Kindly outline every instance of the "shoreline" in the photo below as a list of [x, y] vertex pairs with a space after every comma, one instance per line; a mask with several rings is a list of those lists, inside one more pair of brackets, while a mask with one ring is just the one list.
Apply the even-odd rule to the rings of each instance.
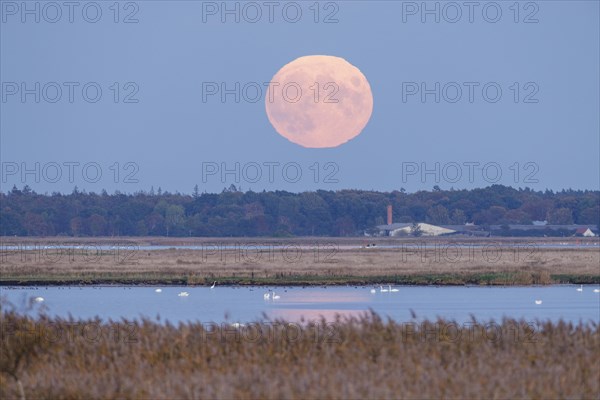
[[406, 286], [530, 286], [571, 285], [600, 285], [600, 275], [585, 275], [567, 276], [562, 274], [550, 275], [550, 281], [533, 280], [525, 283], [521, 277], [489, 273], [486, 274], [465, 276], [448, 274], [403, 276], [358, 276], [338, 277], [304, 276], [268, 279], [255, 279], [240, 277], [222, 277], [211, 279], [200, 279], [193, 277], [176, 277], [157, 279], [152, 279], [117, 277], [105, 278], [50, 277], [46, 279], [34, 278], [0, 278], [0, 288], [8, 287], [43, 286], [49, 287], [72, 286], [187, 286], [191, 287], [210, 286], [216, 281], [219, 286], [303, 286], [307, 287], [322, 286], [353, 286], [384, 285], [388, 284]]

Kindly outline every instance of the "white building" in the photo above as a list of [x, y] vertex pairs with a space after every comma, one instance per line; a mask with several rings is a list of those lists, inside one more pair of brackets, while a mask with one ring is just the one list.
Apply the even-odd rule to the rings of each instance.
[[[394, 223], [387, 225], [379, 225], [377, 228], [381, 236], [411, 236], [413, 232], [413, 223]], [[437, 236], [457, 232], [454, 230], [445, 228], [425, 223], [418, 223], [417, 226], [420, 232], [421, 236]]]
[[590, 228], [578, 228], [576, 231], [575, 235], [577, 236], [592, 237], [596, 236]]

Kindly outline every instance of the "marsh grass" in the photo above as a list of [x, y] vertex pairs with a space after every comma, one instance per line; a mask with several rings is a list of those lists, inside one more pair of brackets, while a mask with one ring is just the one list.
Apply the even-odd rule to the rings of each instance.
[[[600, 283], [600, 252], [596, 246], [557, 249], [541, 247], [530, 241], [512, 242], [506, 240], [452, 241], [438, 241], [431, 239], [421, 242], [430, 245], [478, 245], [471, 250], [441, 249], [356, 248], [360, 242], [341, 239], [321, 239], [317, 247], [310, 239], [286, 239], [273, 242], [279, 245], [296, 246], [297, 252], [284, 253], [280, 247], [270, 251], [227, 251], [222, 254], [209, 251], [182, 249], [171, 249], [147, 251], [129, 251], [126, 256], [119, 256], [114, 250], [103, 251], [99, 257], [88, 257], [76, 252], [51, 259], [38, 256], [40, 252], [3, 250], [0, 265], [0, 284], [133, 284], [137, 283], [191, 285], [211, 284], [215, 280], [222, 284], [274, 284], [297, 285], [326, 284], [366, 284], [375, 283], [454, 285], [474, 284], [491, 285], [521, 285], [563, 283]], [[208, 242], [252, 247], [253, 243], [268, 244], [270, 240], [245, 239], [227, 240], [223, 238], [183, 244], [211, 247]], [[415, 241], [389, 240], [378, 239], [379, 246], [410, 244]], [[489, 244], [491, 251], [485, 252], [481, 247]], [[143, 240], [126, 242], [144, 245]], [[576, 244], [574, 239], [562, 239]], [[37, 242], [24, 240], [24, 244]], [[516, 247], [515, 243], [526, 247]]]
[[269, 333], [256, 334], [226, 325], [191, 323], [175, 325], [152, 320], [107, 322], [97, 320], [79, 321], [42, 316], [27, 317], [4, 305], [0, 313], [2, 357], [0, 364], [0, 399], [25, 398], [106, 399], [126, 398], [137, 399], [217, 398], [222, 399], [421, 399], [425, 398], [484, 399], [544, 399], [567, 398], [597, 399], [600, 395], [600, 333], [598, 325], [542, 322], [537, 325], [523, 321], [505, 320], [495, 325], [472, 322], [470, 326], [481, 327], [456, 334], [456, 330], [439, 328], [451, 326], [454, 322], [441, 320], [410, 324], [401, 324], [384, 320], [372, 313], [358, 318], [338, 319], [333, 323], [321, 321], [292, 326], [283, 320], [260, 322], [243, 328]]

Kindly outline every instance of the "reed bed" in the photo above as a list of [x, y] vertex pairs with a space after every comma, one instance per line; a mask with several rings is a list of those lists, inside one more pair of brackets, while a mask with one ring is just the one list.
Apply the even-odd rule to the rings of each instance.
[[334, 322], [320, 321], [291, 324], [281, 320], [244, 325], [188, 323], [175, 326], [161, 321], [79, 321], [49, 317], [42, 314], [30, 318], [10, 305], [3, 304], [1, 312], [0, 397], [4, 399], [22, 398], [103, 399], [127, 398], [132, 399], [413, 399], [557, 399], [561, 398], [596, 399], [600, 398], [600, 331], [598, 325], [504, 320], [496, 324], [473, 322], [461, 325], [445, 320], [403, 323], [384, 320], [372, 313], [359, 318], [338, 319]]

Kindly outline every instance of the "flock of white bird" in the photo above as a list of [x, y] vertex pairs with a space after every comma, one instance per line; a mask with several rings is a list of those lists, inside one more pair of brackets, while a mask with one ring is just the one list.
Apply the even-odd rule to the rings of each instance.
[[[536, 299], [535, 302], [536, 305], [540, 305], [544, 302], [542, 300], [538, 299]], [[579, 285], [581, 286], [578, 288], [576, 288], [576, 291], [581, 292], [583, 292], [583, 285]], [[600, 289], [597, 288], [592, 291], [595, 293], [600, 293]]]
[[[264, 300], [278, 300], [282, 297], [276, 294], [274, 290], [269, 289], [269, 291], [263, 295]], [[399, 292], [400, 289], [394, 288], [390, 285], [386, 288], [380, 285], [380, 293], [390, 293]], [[178, 294], [179, 297], [187, 297], [190, 295], [188, 291], [183, 291]], [[33, 301], [40, 303], [46, 300], [42, 297], [36, 297]], [[536, 305], [540, 305], [544, 302], [540, 299], [536, 299], [535, 302]], [[583, 292], [583, 285], [579, 285], [581, 286], [575, 290], [579, 292]], [[154, 290], [157, 293], [162, 293], [162, 288], [158, 288]], [[600, 293], [600, 289], [597, 288], [592, 291], [595, 293]], [[214, 289], [216, 285], [216, 280], [210, 288], [210, 289]], [[374, 288], [369, 291], [373, 294], [377, 292]]]
[[[269, 289], [269, 291], [263, 295], [264, 300], [277, 300], [281, 299], [281, 296], [276, 294], [273, 290], [271, 294], [271, 289]], [[191, 294], [187, 291], [183, 291], [179, 293], [178, 294], [179, 297], [187, 297]], [[210, 289], [214, 289], [216, 285], [216, 281], [215, 280], [210, 288]], [[162, 289], [158, 288], [154, 290], [157, 293], [162, 293]]]
[[[387, 289], [382, 286], [380, 286], [380, 292], [382, 293], [386, 293], [399, 292], [399, 289], [395, 288], [392, 288], [391, 284], [390, 286], [389, 284]], [[374, 293], [378, 292], [374, 288], [369, 291], [374, 294]]]
[[274, 290], [271, 295], [270, 290], [269, 288], [269, 291], [263, 295], [264, 300], [269, 300], [269, 299], [273, 300], [277, 300], [281, 298], [278, 294], [277, 296]]
[[[189, 292], [185, 291], [183, 291], [178, 294], [179, 297], [187, 297], [190, 295]], [[210, 289], [214, 289], [216, 285], [216, 281], [215, 280], [210, 288]], [[154, 290], [157, 293], [161, 293], [162, 291], [162, 289], [158, 288]]]

